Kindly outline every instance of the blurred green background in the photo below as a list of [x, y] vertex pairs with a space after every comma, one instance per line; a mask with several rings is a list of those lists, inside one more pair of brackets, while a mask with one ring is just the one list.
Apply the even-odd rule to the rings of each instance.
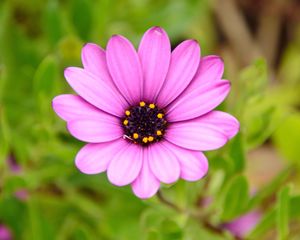
[[[12, 239], [35, 239], [39, 240], [66, 239], [164, 240], [231, 239], [300, 239], [300, 57], [300, 1], [285, 0], [184, 0], [121, 0], [117, 1], [101, 0], [0, 0], [0, 226], [10, 232]], [[66, 130], [64, 122], [55, 115], [51, 107], [51, 101], [54, 96], [72, 91], [63, 78], [63, 69], [68, 66], [81, 66], [80, 51], [85, 42], [95, 42], [104, 47], [111, 34], [123, 34], [137, 46], [144, 31], [155, 25], [163, 27], [169, 34], [173, 47], [183, 40], [189, 38], [197, 39], [201, 46], [202, 55], [215, 54], [222, 56], [225, 63], [225, 78], [232, 81], [232, 91], [229, 97], [219, 108], [235, 115], [241, 121], [241, 133], [223, 148], [207, 154], [210, 162], [209, 174], [202, 180], [194, 183], [181, 181], [171, 186], [164, 185], [160, 196], [144, 201], [134, 197], [129, 187], [118, 188], [109, 184], [105, 174], [95, 175], [83, 175], [74, 167], [74, 157], [83, 144], [71, 137]], [[254, 228], [241, 237], [229, 232], [224, 225], [251, 211], [258, 211], [261, 216]]]

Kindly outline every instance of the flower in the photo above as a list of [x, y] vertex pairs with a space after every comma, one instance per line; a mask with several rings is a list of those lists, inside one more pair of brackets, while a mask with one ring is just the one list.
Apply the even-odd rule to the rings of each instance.
[[0, 240], [10, 240], [12, 239], [12, 235], [10, 230], [4, 225], [0, 224]]
[[230, 91], [230, 81], [222, 80], [223, 68], [223, 62], [219, 57], [215, 56], [200, 57], [200, 48], [196, 40], [187, 40], [181, 43], [171, 52], [170, 41], [165, 31], [159, 27], [152, 27], [144, 34], [137, 52], [131, 42], [124, 37], [119, 35], [112, 36], [104, 50], [95, 44], [89, 43], [84, 46], [82, 52], [82, 58], [83, 68], [73, 67], [67, 68], [64, 73], [66, 80], [78, 95], [59, 95], [53, 99], [53, 108], [58, 115], [67, 122], [67, 129], [75, 138], [88, 143], [79, 152], [76, 157], [75, 164], [80, 171], [87, 174], [95, 174], [107, 171], [107, 175], [110, 182], [115, 185], [120, 186], [131, 184], [134, 194], [141, 198], [148, 198], [154, 195], [160, 187], [160, 182], [168, 184], [174, 183], [180, 178], [190, 181], [197, 181], [207, 174], [208, 162], [202, 151], [213, 150], [221, 147], [238, 132], [239, 124], [234, 117], [224, 112], [212, 110], [223, 101]]
[[252, 211], [230, 222], [223, 224], [223, 228], [226, 229], [234, 235], [240, 238], [244, 238], [249, 232], [251, 232], [260, 220], [261, 218], [261, 213], [258, 211]]

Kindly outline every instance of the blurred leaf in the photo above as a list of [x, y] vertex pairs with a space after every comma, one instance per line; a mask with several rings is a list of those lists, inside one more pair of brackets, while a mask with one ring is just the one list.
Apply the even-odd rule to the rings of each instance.
[[295, 163], [300, 165], [299, 161], [300, 151], [299, 145], [300, 139], [300, 115], [299, 113], [295, 113], [286, 118], [281, 124], [275, 133], [274, 132], [273, 139], [275, 144], [277, 148], [284, 157], [288, 160]]
[[261, 220], [251, 232], [248, 236], [249, 239], [261, 239], [261, 236], [267, 232], [272, 226], [274, 226], [276, 215], [276, 209], [271, 209], [270, 211], [263, 216]]
[[292, 168], [290, 167], [288, 167], [277, 175], [273, 180], [257, 192], [255, 194], [250, 200], [248, 209], [251, 209], [260, 204], [265, 200], [268, 198], [272, 197], [272, 196], [287, 180], [291, 173]]
[[92, 27], [92, 5], [91, 1], [87, 0], [72, 0], [71, 4], [71, 19], [75, 28], [77, 32], [81, 38], [82, 39], [86, 41], [89, 39], [89, 35]]
[[47, 35], [47, 39], [50, 43], [51, 45], [55, 45], [59, 40], [62, 36], [62, 31], [61, 22], [62, 20], [60, 15], [60, 11], [59, 4], [57, 0], [50, 0], [46, 5], [45, 9], [44, 22], [44, 28]]
[[222, 205], [222, 209], [223, 211], [221, 217], [222, 220], [225, 221], [231, 220], [240, 214], [245, 210], [248, 203], [248, 199], [249, 197], [248, 192], [249, 192], [247, 180], [244, 176], [238, 176], [234, 178], [228, 183], [226, 190], [224, 194], [224, 199]]
[[277, 197], [278, 198], [277, 203], [277, 229], [279, 234], [278, 235], [278, 239], [283, 240], [288, 239], [289, 228], [288, 223], [289, 225], [289, 207], [290, 203], [289, 196], [290, 189], [289, 186], [284, 186], [278, 194]]
[[2, 197], [1, 193], [0, 196], [0, 222], [3, 222], [10, 226], [10, 227], [13, 231], [15, 239], [23, 239], [23, 233], [24, 231], [27, 227], [28, 220], [27, 211], [26, 207], [23, 202], [17, 199], [16, 197], [12, 196], [6, 196]]
[[53, 227], [49, 222], [46, 216], [41, 212], [40, 205], [37, 201], [39, 200], [32, 197], [28, 200], [28, 216], [29, 214], [28, 224], [27, 239], [39, 240], [41, 239], [46, 240], [50, 240], [54, 239]]
[[249, 235], [249, 239], [258, 239], [275, 225], [277, 219], [277, 228], [280, 233], [280, 239], [287, 239], [286, 236], [288, 229], [288, 223], [289, 219], [295, 218], [299, 218], [300, 210], [300, 196], [289, 197], [289, 187], [285, 185], [281, 190], [278, 195], [277, 206], [272, 207], [271, 205], [269, 208], [270, 210], [263, 216], [259, 224], [253, 229]]
[[9, 129], [6, 122], [4, 110], [0, 105], [0, 143], [0, 168], [2, 164], [5, 164], [5, 159], [8, 155], [9, 149]]
[[5, 184], [3, 189], [3, 193], [9, 195], [14, 195], [14, 193], [18, 190], [27, 186], [26, 181], [22, 176], [14, 175], [9, 175], [5, 180]]
[[244, 98], [248, 99], [256, 96], [262, 94], [266, 87], [268, 82], [267, 73], [267, 65], [265, 60], [263, 59], [257, 59], [253, 64], [241, 71], [239, 78], [239, 83], [244, 90], [243, 92], [244, 96]]
[[282, 61], [280, 68], [279, 75], [280, 80], [289, 85], [293, 85], [299, 84], [300, 76], [300, 68], [298, 67], [300, 64], [300, 51], [299, 44], [293, 43], [291, 43], [286, 49], [283, 56]]
[[296, 195], [298, 196], [294, 196], [290, 197], [290, 203], [289, 212], [290, 218], [300, 218], [300, 195]]
[[66, 36], [60, 40], [59, 45], [59, 54], [63, 61], [68, 65], [78, 65], [80, 61], [80, 54], [82, 46], [83, 45], [81, 41], [77, 37], [73, 36]]
[[37, 96], [44, 95], [48, 96], [53, 94], [53, 92], [55, 88], [55, 80], [57, 79], [58, 73], [58, 67], [55, 58], [52, 56], [47, 56], [41, 63], [37, 69], [37, 70], [34, 77], [34, 91]]
[[238, 173], [244, 170], [245, 166], [245, 157], [244, 146], [242, 136], [242, 134], [240, 133], [234, 137], [230, 143], [229, 148], [229, 156], [230, 160], [234, 163], [233, 166], [233, 173]]
[[162, 239], [167, 240], [181, 240], [183, 235], [182, 230], [177, 223], [173, 220], [169, 219], [165, 219], [161, 224], [160, 228], [160, 232], [162, 237]]
[[186, 240], [197, 240], [201, 239], [206, 240], [219, 240], [230, 239], [228, 236], [228, 238], [223, 235], [218, 233], [214, 233], [210, 231], [200, 224], [198, 220], [197, 222], [197, 219], [189, 219], [184, 227], [184, 237], [181, 239]]

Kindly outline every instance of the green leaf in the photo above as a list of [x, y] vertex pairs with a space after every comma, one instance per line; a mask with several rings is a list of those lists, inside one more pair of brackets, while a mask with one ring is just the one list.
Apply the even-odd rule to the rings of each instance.
[[208, 230], [208, 229], [201, 225], [197, 219], [188, 219], [183, 229], [184, 233], [183, 240], [197, 240], [201, 239], [206, 240], [217, 240], [232, 239], [226, 237], [222, 234], [213, 232]]
[[251, 232], [248, 236], [247, 240], [248, 239], [261, 239], [261, 236], [265, 233], [274, 225], [276, 216], [276, 211], [275, 209], [271, 209], [268, 213], [263, 216], [261, 220]]
[[290, 218], [300, 218], [300, 195], [296, 195], [298, 196], [293, 196], [290, 198], [290, 202], [289, 213]]
[[249, 197], [248, 192], [249, 192], [247, 180], [244, 176], [237, 176], [230, 181], [224, 194], [224, 198], [222, 206], [223, 211], [221, 217], [222, 220], [225, 221], [231, 220], [240, 214], [245, 210], [249, 200]]
[[55, 82], [58, 76], [58, 66], [54, 57], [52, 56], [47, 56], [41, 63], [37, 69], [37, 70], [34, 77], [34, 91], [37, 96], [41, 95], [42, 94], [47, 96], [52, 95], [55, 88]]
[[299, 146], [300, 138], [300, 113], [295, 113], [286, 118], [280, 125], [276, 132], [274, 133], [273, 138], [275, 144], [277, 148], [284, 157], [290, 161], [300, 165], [299, 160], [300, 150]]
[[277, 197], [278, 198], [277, 205], [277, 222], [278, 238], [280, 240], [284, 240], [288, 239], [289, 228], [288, 223], [289, 225], [289, 203], [290, 205], [289, 197], [290, 187], [288, 186], [286, 186], [282, 188]]
[[246, 68], [240, 73], [239, 80], [240, 83], [244, 93], [244, 96], [247, 100], [249, 97], [253, 97], [259, 95], [265, 90], [268, 80], [267, 69], [267, 65], [265, 60], [263, 59], [257, 59], [253, 64]]
[[245, 167], [245, 154], [243, 141], [241, 133], [237, 134], [230, 143], [229, 150], [229, 157], [231, 161], [232, 163], [233, 161], [233, 172], [236, 173], [243, 171]]
[[[8, 156], [9, 146], [9, 129], [7, 125], [7, 123], [5, 117], [4, 109], [0, 107], [0, 143], [1, 141], [0, 148], [0, 158], [1, 160], [6, 158]], [[6, 164], [5, 163], [4, 161], [0, 161], [0, 168], [2, 164]]]
[[51, 0], [53, 1], [48, 1], [48, 2], [45, 8], [44, 23], [44, 29], [47, 35], [47, 38], [51, 45], [55, 45], [59, 40], [62, 36], [62, 32], [61, 23], [62, 20], [60, 15], [60, 11], [59, 4], [57, 0]]
[[160, 232], [162, 236], [162, 239], [167, 240], [181, 240], [183, 235], [182, 230], [176, 221], [169, 219], [165, 219], [161, 224], [160, 228]]
[[290, 167], [288, 168], [287, 168], [277, 175], [270, 183], [265, 186], [254, 195], [251, 199], [249, 203], [249, 209], [253, 208], [258, 205], [262, 203], [265, 199], [272, 197], [273, 195], [288, 178], [290, 175], [292, 168]]
[[90, 1], [88, 0], [74, 0], [72, 1], [71, 10], [71, 19], [76, 30], [79, 35], [83, 40], [87, 41], [92, 27], [92, 5]]

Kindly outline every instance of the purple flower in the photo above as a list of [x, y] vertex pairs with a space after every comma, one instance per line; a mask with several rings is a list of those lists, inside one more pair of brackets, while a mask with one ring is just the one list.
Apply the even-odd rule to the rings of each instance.
[[261, 215], [260, 212], [256, 211], [252, 211], [228, 223], [223, 224], [223, 228], [227, 229], [230, 232], [234, 235], [241, 238], [245, 237], [257, 224], [260, 220], [261, 219]]
[[13, 172], [15, 174], [19, 174], [21, 172], [21, 168], [19, 164], [17, 162], [14, 156], [12, 154], [10, 155], [9, 155], [7, 159], [7, 163], [11, 172]]
[[0, 240], [12, 240], [12, 235], [10, 230], [4, 225], [1, 225], [0, 223]]
[[221, 147], [238, 132], [239, 123], [232, 115], [219, 111], [213, 111], [226, 97], [230, 90], [230, 81], [222, 79], [223, 69], [223, 62], [219, 57], [215, 56], [200, 57], [200, 48], [196, 40], [187, 40], [178, 45], [172, 53], [168, 36], [162, 28], [154, 27], [145, 32], [137, 52], [131, 42], [122, 36], [115, 35], [110, 39], [105, 50], [94, 44], [90, 43], [85, 45], [82, 51], [83, 68], [70, 67], [65, 70], [65, 78], [78, 95], [65, 94], [55, 97], [53, 101], [53, 107], [56, 113], [67, 122], [67, 128], [74, 137], [89, 144], [82, 148], [76, 157], [76, 166], [85, 174], [95, 174], [107, 171], [108, 180], [115, 185], [120, 186], [131, 184], [134, 194], [141, 198], [148, 198], [154, 195], [159, 188], [161, 182], [168, 184], [176, 182], [180, 178], [190, 181], [197, 181], [207, 174], [208, 162], [202, 151], [213, 150]]

